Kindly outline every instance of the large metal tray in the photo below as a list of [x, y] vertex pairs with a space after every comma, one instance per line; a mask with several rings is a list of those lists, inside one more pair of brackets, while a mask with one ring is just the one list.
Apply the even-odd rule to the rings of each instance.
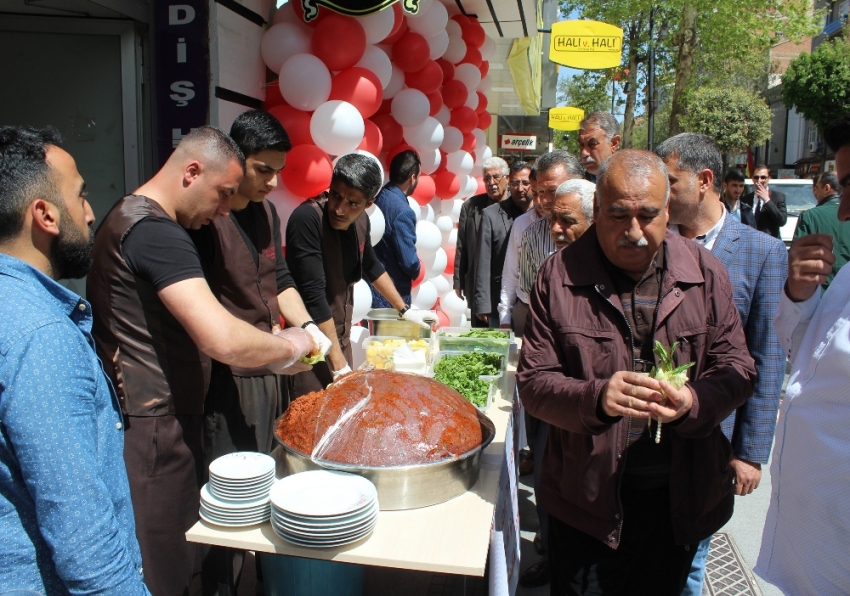
[[380, 510], [396, 510], [420, 508], [444, 502], [462, 494], [472, 488], [478, 480], [482, 452], [495, 438], [495, 424], [482, 412], [477, 412], [482, 431], [483, 439], [481, 445], [452, 460], [406, 466], [378, 467], [358, 466], [322, 460], [316, 460], [284, 443], [275, 432], [275, 439], [282, 449], [275, 451], [276, 456], [282, 459], [283, 476], [310, 470], [326, 469], [352, 473], [366, 477], [376, 485]]

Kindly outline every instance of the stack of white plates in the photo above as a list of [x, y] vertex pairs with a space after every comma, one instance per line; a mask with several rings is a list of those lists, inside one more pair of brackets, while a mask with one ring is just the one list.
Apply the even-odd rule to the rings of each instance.
[[379, 508], [376, 488], [369, 480], [357, 475], [324, 470], [299, 473], [277, 481], [271, 491], [271, 523], [276, 533], [285, 540], [300, 546], [325, 548], [341, 546], [361, 540], [371, 533], [376, 525]]
[[200, 514], [201, 518], [211, 523], [231, 527], [250, 526], [268, 520], [270, 515], [269, 492], [275, 480], [275, 460], [267, 455], [250, 452], [237, 452], [215, 459], [210, 466], [210, 482], [202, 488]]

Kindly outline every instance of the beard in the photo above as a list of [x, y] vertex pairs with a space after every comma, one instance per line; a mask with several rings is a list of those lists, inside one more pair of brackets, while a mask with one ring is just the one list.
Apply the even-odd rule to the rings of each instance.
[[84, 277], [88, 272], [92, 264], [91, 254], [94, 240], [94, 228], [89, 226], [87, 235], [78, 229], [74, 224], [69, 214], [65, 211], [61, 216], [59, 234], [55, 237], [51, 246], [51, 263], [54, 271], [55, 279], [78, 279]]

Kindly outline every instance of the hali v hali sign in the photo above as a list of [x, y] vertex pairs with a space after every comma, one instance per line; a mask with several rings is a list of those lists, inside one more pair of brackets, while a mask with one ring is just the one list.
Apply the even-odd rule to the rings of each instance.
[[623, 29], [603, 22], [584, 20], [572, 20], [552, 24], [549, 58], [552, 62], [577, 69], [594, 70], [616, 67], [620, 65], [623, 46]]

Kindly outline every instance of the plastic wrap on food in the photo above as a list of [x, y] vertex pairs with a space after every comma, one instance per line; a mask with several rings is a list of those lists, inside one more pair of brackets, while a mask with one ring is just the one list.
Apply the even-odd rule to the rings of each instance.
[[474, 408], [457, 392], [428, 378], [387, 371], [360, 371], [347, 375], [324, 391], [312, 393], [295, 400], [278, 425], [277, 432], [283, 442], [317, 460], [365, 466], [395, 466], [421, 464], [456, 458], [478, 446], [482, 439], [480, 423]]

